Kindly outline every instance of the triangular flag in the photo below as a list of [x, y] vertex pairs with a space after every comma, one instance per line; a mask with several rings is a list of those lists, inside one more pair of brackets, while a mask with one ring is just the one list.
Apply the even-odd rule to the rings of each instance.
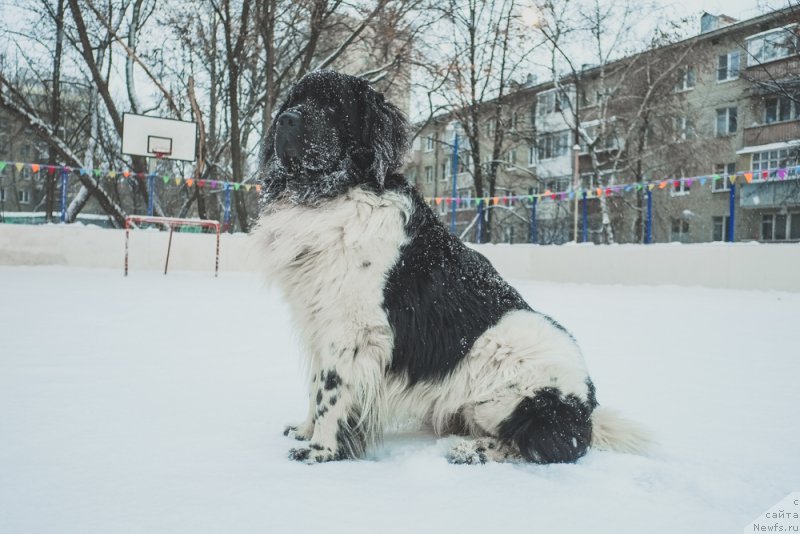
[[[745, 179], [748, 184], [752, 182], [753, 177], [753, 173], [751, 172], [749, 173], [744, 173], [744, 175]], [[732, 183], [735, 183], [735, 177], [731, 175], [731, 179]]]
[[240, 183], [234, 183], [234, 190], [238, 191], [240, 189], [241, 185]]
[[99, 169], [95, 169], [93, 172], [95, 176], [95, 177], [99, 177], [101, 175], [101, 171]]
[[181, 181], [182, 181], [181, 177], [175, 177], [174, 182], [175, 180], [175, 185], [180, 185]]
[[3, 170], [6, 166], [6, 162], [2, 161], [0, 161], [0, 172], [4, 171]]
[[652, 191], [655, 189], [656, 185], [651, 183], [652, 184], [648, 184], [648, 188], [651, 192]]
[[497, 205], [499, 201], [499, 197], [493, 197], [492, 199], [492, 203], [493, 205]]
[[213, 189], [217, 187], [218, 182], [215, 180], [211, 180], [210, 183], [210, 187]]
[[701, 186], [705, 186], [705, 184], [707, 180], [707, 178], [705, 176], [700, 178], [700, 182]]
[[40, 169], [40, 166], [41, 165], [33, 163], [35, 164], [31, 164], [31, 168], [33, 173], [38, 173]]
[[666, 180], [659, 182], [659, 189], [664, 189], [666, 187], [668, 182]]
[[205, 187], [205, 185], [206, 181], [201, 179], [202, 180], [198, 180], [198, 186], [201, 188]]
[[256, 191], [260, 193], [261, 192], [262, 186], [260, 185], [256, 185]]
[[693, 180], [690, 178], [685, 180], [686, 186], [687, 188], [691, 188], [692, 184], [693, 184]]
[[56, 166], [50, 165], [48, 167], [47, 165], [47, 170], [50, 175], [54, 174], [56, 169]]
[[21, 171], [25, 164], [18, 162], [14, 164], [18, 172]]
[[190, 178], [186, 180], [186, 182], [187, 186], [191, 187], [193, 185], [194, 181], [194, 179]]
[[115, 178], [117, 173], [116, 172], [116, 171], [111, 170], [108, 175], [109, 177], [109, 178], [113, 179]]
[[252, 186], [249, 184], [245, 184], [245, 188], [246, 192], [249, 192]]
[[88, 174], [88, 169], [84, 168], [81, 168], [79, 172], [81, 176]]
[[125, 178], [128, 178], [130, 175], [130, 171], [126, 170], [127, 171], [123, 171], [123, 173], [122, 173]]
[[441, 205], [442, 199], [441, 197], [435, 197], [434, 201], [437, 206]]
[[[729, 177], [732, 184], [735, 184], [736, 180], [738, 177], [738, 176], [734, 174]], [[749, 183], [752, 179], [752, 173], [745, 173], [745, 178], [748, 182]], [[748, 174], [749, 174], [749, 180], [748, 178]]]
[[785, 169], [779, 169], [777, 172], [777, 174], [780, 180], [784, 180], [785, 179], [787, 174], [787, 170]]
[[597, 188], [596, 191], [596, 195], [599, 199], [600, 196], [602, 196], [602, 190], [601, 188]]
[[165, 176], [162, 177], [163, 183], [166, 184], [169, 182], [169, 177], [165, 175]]

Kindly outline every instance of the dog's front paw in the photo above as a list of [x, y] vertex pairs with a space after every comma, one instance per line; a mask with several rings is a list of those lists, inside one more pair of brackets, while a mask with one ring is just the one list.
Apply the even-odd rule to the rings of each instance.
[[290, 449], [289, 454], [290, 459], [308, 464], [320, 463], [338, 460], [341, 459], [336, 453], [329, 448], [320, 446], [315, 444], [310, 444], [310, 447], [306, 448], [294, 448]]
[[311, 439], [312, 431], [307, 431], [303, 429], [302, 425], [298, 426], [289, 425], [284, 428], [283, 435], [295, 439], [299, 441], [307, 441]]

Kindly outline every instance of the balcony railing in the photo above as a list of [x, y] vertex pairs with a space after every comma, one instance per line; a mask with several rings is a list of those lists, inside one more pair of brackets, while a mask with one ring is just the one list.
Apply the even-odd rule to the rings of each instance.
[[800, 139], [800, 120], [787, 121], [747, 128], [744, 129], [744, 146], [753, 146], [762, 145], [786, 141]]

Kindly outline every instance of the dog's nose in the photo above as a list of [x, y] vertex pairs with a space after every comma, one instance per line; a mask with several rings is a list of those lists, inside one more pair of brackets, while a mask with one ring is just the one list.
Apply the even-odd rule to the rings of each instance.
[[286, 161], [300, 158], [300, 152], [303, 135], [303, 119], [300, 113], [293, 111], [287, 111], [277, 117], [275, 145], [276, 154], [281, 160]]

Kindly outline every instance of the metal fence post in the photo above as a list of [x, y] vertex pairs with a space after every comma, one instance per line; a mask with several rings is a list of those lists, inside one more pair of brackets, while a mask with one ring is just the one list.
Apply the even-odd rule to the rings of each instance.
[[583, 190], [582, 197], [582, 238], [584, 243], [588, 241], [588, 225], [587, 202], [587, 192]]
[[736, 183], [731, 183], [729, 195], [729, 210], [728, 233], [728, 242], [734, 242], [735, 238], [735, 210], [736, 188]]
[[646, 234], [645, 243], [650, 245], [653, 241], [652, 230], [652, 219], [653, 213], [652, 196], [652, 192], [648, 186], [647, 189], [647, 209], [646, 230]]
[[61, 223], [66, 223], [67, 207], [67, 200], [68, 178], [69, 172], [66, 167], [62, 167], [61, 172]]

